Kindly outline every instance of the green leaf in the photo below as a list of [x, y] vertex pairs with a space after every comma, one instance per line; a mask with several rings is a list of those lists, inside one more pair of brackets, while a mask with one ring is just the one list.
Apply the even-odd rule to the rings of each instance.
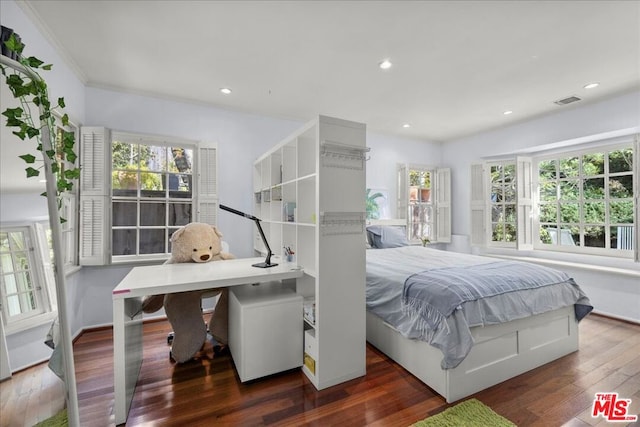
[[17, 131], [11, 132], [15, 135], [22, 140], [25, 140], [26, 136], [26, 132], [22, 127], [20, 131]]
[[27, 176], [28, 177], [38, 176], [40, 173], [39, 171], [31, 167], [29, 167], [25, 169]]
[[37, 68], [44, 63], [44, 62], [35, 57], [32, 56], [26, 59], [28, 65], [33, 68]]
[[34, 163], [36, 158], [32, 155], [30, 154], [27, 154], [19, 156], [19, 158], [23, 159], [26, 163], [30, 164]]
[[12, 33], [7, 41], [5, 41], [5, 45], [10, 51], [18, 53], [21, 53], [24, 47], [24, 44], [19, 41], [18, 40], [15, 35], [15, 33]]
[[52, 64], [48, 64], [43, 66], [42, 65], [41, 69], [46, 70], [48, 71], [52, 69]]
[[64, 171], [64, 177], [68, 179], [78, 179], [80, 176], [80, 169], [78, 168], [74, 168], [76, 169], [68, 169]]
[[[65, 106], [64, 98], [63, 97], [59, 97], [61, 98], [58, 98], [58, 105], [62, 108], [66, 107]], [[63, 122], [63, 124], [67, 124], [65, 123]], [[67, 120], [68, 122], [68, 117]], [[66, 114], [65, 115], [66, 117]]]
[[40, 133], [39, 129], [34, 128], [30, 126], [28, 126], [26, 130], [26, 132], [29, 138], [30, 139], [34, 137], [39, 135]]
[[15, 107], [17, 108], [8, 108], [1, 114], [9, 118], [14, 118], [21, 117], [23, 112], [23, 109], [19, 107]]
[[71, 163], [75, 163], [77, 159], [77, 155], [73, 151], [71, 152], [66, 152], [66, 159]]
[[63, 224], [67, 222], [67, 220], [65, 218], [61, 217], [60, 218], [60, 223]]

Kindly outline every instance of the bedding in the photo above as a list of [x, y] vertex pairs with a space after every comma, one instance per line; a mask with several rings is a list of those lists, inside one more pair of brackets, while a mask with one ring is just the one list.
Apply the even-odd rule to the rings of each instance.
[[[367, 308], [401, 333], [406, 338], [423, 340], [442, 351], [441, 368], [446, 369], [456, 368], [474, 346], [470, 328], [501, 323], [542, 313], [574, 304], [577, 319], [581, 319], [593, 309], [585, 294], [571, 278], [562, 272], [525, 262], [505, 261], [493, 258], [450, 252], [416, 246], [404, 246], [392, 248], [367, 250]], [[457, 290], [445, 300], [434, 303], [428, 287], [435, 288], [440, 294], [452, 289]], [[518, 285], [526, 272], [529, 279]], [[482, 288], [481, 282], [490, 283], [489, 287]], [[427, 295], [427, 299], [420, 302], [419, 296]], [[499, 281], [493, 281], [497, 274]]]

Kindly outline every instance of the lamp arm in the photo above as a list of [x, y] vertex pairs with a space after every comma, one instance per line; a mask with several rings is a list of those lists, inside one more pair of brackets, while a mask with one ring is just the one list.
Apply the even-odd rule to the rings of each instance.
[[260, 223], [260, 219], [254, 217], [254, 220], [257, 227], [260, 235], [264, 244], [265, 244], [267, 251], [267, 255], [265, 261], [266, 266], [271, 264], [272, 249], [271, 251], [271, 249], [266, 238]]

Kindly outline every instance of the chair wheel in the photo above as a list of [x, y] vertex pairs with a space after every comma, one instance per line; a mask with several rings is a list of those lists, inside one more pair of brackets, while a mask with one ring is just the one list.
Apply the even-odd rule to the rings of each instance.
[[171, 363], [176, 363], [175, 359], [174, 359], [171, 350], [169, 353], [169, 358]]
[[174, 333], [172, 332], [168, 334], [167, 339], [167, 344], [170, 345], [172, 344], [174, 337]]

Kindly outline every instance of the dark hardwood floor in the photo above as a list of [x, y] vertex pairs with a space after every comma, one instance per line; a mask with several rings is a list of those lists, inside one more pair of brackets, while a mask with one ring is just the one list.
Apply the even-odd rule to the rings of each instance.
[[[145, 324], [145, 355], [127, 426], [395, 426], [404, 427], [450, 407], [442, 398], [371, 346], [367, 347], [367, 375], [318, 392], [298, 369], [245, 384], [240, 383], [230, 355], [215, 356], [208, 346], [199, 359], [180, 365], [170, 363], [166, 335], [170, 328], [166, 321]], [[592, 419], [590, 412], [595, 392], [618, 392], [621, 398], [632, 399], [632, 414], [640, 413], [640, 326], [590, 314], [580, 325], [580, 350], [565, 357], [474, 395], [478, 399], [519, 426], [574, 426], [607, 425], [602, 417]], [[74, 345], [81, 422], [82, 426], [113, 426], [112, 329], [84, 332]], [[0, 416], [2, 426], [29, 426], [61, 404], [51, 386], [56, 380], [44, 364], [16, 374], [12, 379], [1, 383], [2, 401]], [[28, 412], [37, 412], [38, 416], [27, 416]], [[29, 395], [30, 387], [36, 390]]]

